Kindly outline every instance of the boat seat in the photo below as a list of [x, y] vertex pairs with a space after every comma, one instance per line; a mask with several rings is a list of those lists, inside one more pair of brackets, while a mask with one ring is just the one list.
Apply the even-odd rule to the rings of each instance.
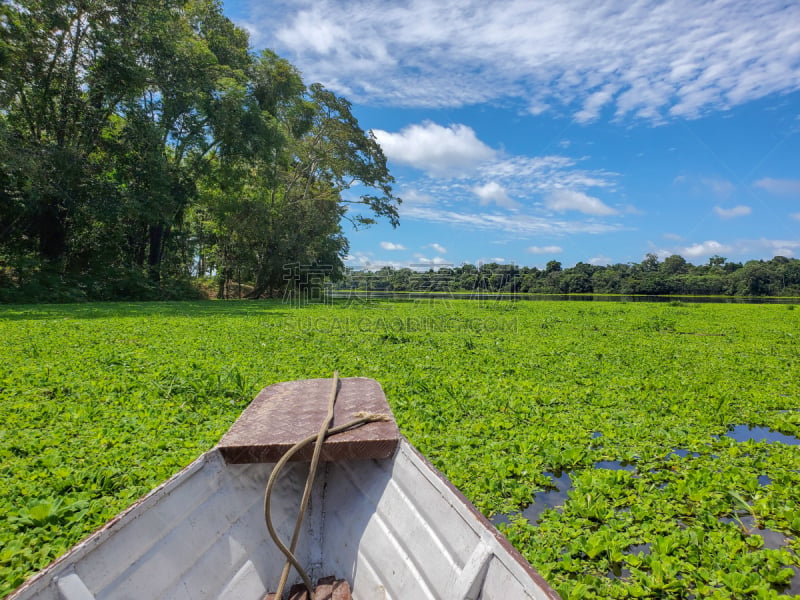
[[[297, 402], [305, 398], [326, 398], [330, 393], [332, 379], [310, 379], [274, 384], [262, 390], [223, 437], [217, 447], [227, 464], [262, 463], [275, 463], [298, 442], [317, 433], [326, 416], [327, 408], [324, 402]], [[328, 462], [371, 459], [380, 460], [392, 457], [398, 447], [400, 436], [396, 423], [391, 419], [384, 422], [375, 422], [334, 436], [323, 443], [320, 459]], [[334, 411], [333, 427], [351, 421], [357, 413], [392, 415], [381, 385], [373, 379], [360, 377], [341, 378]], [[294, 455], [292, 460], [310, 462], [313, 451], [313, 443]]]

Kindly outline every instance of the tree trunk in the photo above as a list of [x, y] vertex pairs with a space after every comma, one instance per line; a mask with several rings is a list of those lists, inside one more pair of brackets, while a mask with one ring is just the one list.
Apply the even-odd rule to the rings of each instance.
[[57, 263], [65, 256], [67, 248], [66, 240], [67, 236], [66, 227], [63, 219], [60, 215], [58, 206], [50, 205], [44, 208], [37, 218], [37, 231], [39, 242], [39, 248], [42, 258], [53, 264]]
[[149, 245], [148, 266], [151, 279], [156, 282], [160, 281], [160, 266], [162, 258], [162, 253], [165, 230], [163, 225], [151, 225], [149, 228]]
[[217, 296], [218, 299], [226, 299], [226, 274], [224, 268], [220, 274], [218, 281], [218, 285]]

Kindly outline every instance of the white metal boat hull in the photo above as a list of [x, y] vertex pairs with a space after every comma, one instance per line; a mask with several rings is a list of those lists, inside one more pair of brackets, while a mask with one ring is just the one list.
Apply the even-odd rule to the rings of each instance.
[[[317, 479], [297, 554], [313, 578], [331, 575], [349, 580], [356, 600], [409, 599], [534, 599], [558, 597], [530, 566], [471, 504], [402, 437], [393, 457], [383, 460], [356, 460], [325, 463]], [[263, 513], [263, 492], [273, 464], [226, 464], [215, 447], [22, 586], [10, 597], [14, 600], [89, 600], [158, 598], [188, 600], [221, 598], [257, 600], [276, 588], [284, 560], [267, 534]], [[305, 463], [289, 463], [273, 495], [273, 520], [283, 540], [290, 539], [308, 467]]]

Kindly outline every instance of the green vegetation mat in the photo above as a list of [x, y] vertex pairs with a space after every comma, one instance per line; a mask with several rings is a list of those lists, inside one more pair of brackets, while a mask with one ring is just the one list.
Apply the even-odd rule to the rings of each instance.
[[[0, 308], [0, 586], [1, 596], [215, 443], [260, 388], [279, 381], [332, 375], [373, 377], [383, 385], [402, 432], [486, 514], [497, 519], [507, 536], [565, 598], [665, 597], [766, 598], [788, 593], [800, 561], [800, 446], [784, 441], [739, 441], [726, 434], [733, 425], [761, 426], [791, 436], [800, 436], [800, 310], [778, 305], [434, 301], [294, 307], [276, 302], [113, 304]], [[568, 472], [572, 485], [561, 508], [544, 511], [538, 524], [518, 514]]]

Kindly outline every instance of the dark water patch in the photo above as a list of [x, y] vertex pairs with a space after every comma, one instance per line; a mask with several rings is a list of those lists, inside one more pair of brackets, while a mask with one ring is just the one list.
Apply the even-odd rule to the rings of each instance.
[[[492, 523], [496, 526], [510, 523], [513, 516], [521, 515], [533, 524], [538, 523], [544, 510], [555, 509], [561, 512], [564, 504], [569, 498], [568, 492], [573, 488], [570, 472], [544, 472], [550, 479], [547, 489], [535, 494], [531, 503], [521, 511], [507, 514], [498, 514], [491, 518]], [[636, 471], [636, 464], [628, 461], [599, 461], [594, 464], [594, 468], [600, 469]]]
[[642, 543], [638, 544], [633, 544], [628, 547], [628, 553], [635, 555], [641, 554], [646, 556], [650, 554], [651, 544], [649, 543]]
[[[779, 550], [782, 549], [789, 549], [789, 544], [793, 537], [788, 534], [763, 527], [759, 527], [756, 523], [756, 518], [751, 514], [748, 513], [735, 516], [720, 517], [719, 521], [725, 523], [734, 523], [741, 528], [746, 535], [758, 535], [763, 541], [763, 549]], [[786, 586], [777, 586], [780, 592], [791, 596], [800, 595], [800, 568], [793, 565], [788, 565], [788, 568], [792, 569], [794, 574]]]
[[545, 510], [553, 508], [560, 511], [568, 497], [568, 492], [573, 488], [570, 473], [558, 471], [559, 472], [544, 472], [550, 479], [548, 489], [536, 493], [533, 498], [533, 502], [520, 512], [505, 514], [498, 514], [491, 518], [492, 523], [496, 526], [510, 523], [511, 517], [520, 514], [533, 524], [537, 524], [542, 514]]
[[725, 436], [733, 439], [739, 442], [754, 441], [756, 442], [765, 441], [769, 443], [778, 442], [789, 445], [800, 445], [800, 441], [797, 437], [785, 434], [763, 426], [738, 425], [731, 426]]
[[610, 569], [607, 571], [606, 576], [611, 579], [626, 579], [630, 577], [631, 573], [630, 569], [626, 567], [621, 563], [612, 563]]
[[594, 468], [597, 469], [619, 470], [630, 471], [636, 471], [636, 464], [628, 461], [599, 461], [594, 463]]
[[557, 472], [547, 472], [543, 473], [550, 478], [550, 486], [556, 490], [561, 491], [567, 491], [572, 488], [571, 476], [569, 472], [555, 471]]
[[603, 436], [603, 433], [598, 431], [594, 431], [591, 435], [591, 439], [595, 439], [599, 438]]
[[785, 587], [781, 589], [781, 593], [787, 594], [791, 596], [800, 596], [800, 567], [793, 565], [788, 566], [794, 573], [793, 577], [790, 580], [789, 584]]
[[511, 513], [507, 514], [496, 514], [489, 519], [496, 528], [502, 525], [507, 525], [511, 523], [511, 517], [516, 515], [520, 513]]
[[560, 512], [568, 498], [568, 492], [559, 490], [541, 492], [536, 494], [532, 503], [521, 512], [523, 516], [533, 523], [538, 523], [544, 510], [555, 509]]
[[759, 485], [763, 486], [770, 485], [772, 481], [770, 477], [767, 475], [763, 474], [758, 476], [758, 481]]
[[676, 448], [671, 451], [665, 456], [665, 460], [669, 460], [672, 456], [676, 456], [680, 458], [684, 458], [689, 457], [696, 458], [701, 456], [701, 454], [697, 452], [693, 452], [686, 449]]
[[789, 540], [791, 536], [782, 532], [757, 526], [755, 517], [751, 514], [748, 513], [732, 516], [719, 517], [719, 521], [723, 523], [733, 523], [740, 527], [745, 534], [750, 535], [757, 535], [763, 539], [763, 548], [776, 550], [786, 548]]
[[570, 473], [560, 472], [545, 472], [544, 474], [550, 477], [552, 488], [535, 494], [533, 502], [522, 511], [523, 516], [533, 523], [538, 523], [542, 513], [546, 510], [551, 509], [561, 510], [568, 497], [568, 492], [573, 488]]

